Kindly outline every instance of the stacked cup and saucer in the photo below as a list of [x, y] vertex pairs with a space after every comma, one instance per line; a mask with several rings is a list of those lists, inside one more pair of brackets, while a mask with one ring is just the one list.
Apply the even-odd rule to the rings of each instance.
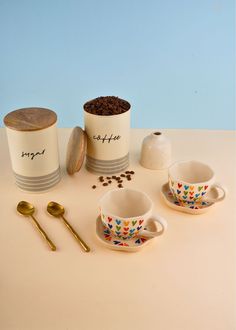
[[177, 162], [170, 166], [168, 170], [168, 182], [162, 186], [161, 195], [168, 206], [179, 211], [192, 214], [201, 214], [208, 211], [218, 202], [223, 200], [226, 195], [226, 189], [219, 184], [215, 182], [215, 175], [211, 167], [198, 161], [183, 161]]
[[96, 224], [96, 235], [100, 242], [106, 247], [115, 250], [120, 250], [130, 252], [134, 252], [138, 251], [151, 242], [156, 237], [163, 234], [167, 227], [166, 221], [158, 215], [153, 215], [153, 204], [151, 199], [144, 193], [140, 191], [126, 188], [109, 191], [104, 195], [100, 201], [100, 214], [97, 219]]

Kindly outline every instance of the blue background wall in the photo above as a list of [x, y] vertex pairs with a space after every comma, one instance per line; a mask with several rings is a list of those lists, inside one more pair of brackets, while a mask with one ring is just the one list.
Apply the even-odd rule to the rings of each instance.
[[59, 127], [71, 127], [83, 124], [82, 106], [87, 100], [102, 95], [116, 95], [128, 100], [132, 105], [132, 127], [235, 129], [234, 78], [235, 71], [234, 64], [235, 59], [234, 40], [234, 1], [226, 0], [120, 0], [114, 1], [110, 0], [0, 0], [0, 106], [1, 122], [5, 113], [20, 107], [35, 106], [49, 107], [57, 112], [59, 117]]

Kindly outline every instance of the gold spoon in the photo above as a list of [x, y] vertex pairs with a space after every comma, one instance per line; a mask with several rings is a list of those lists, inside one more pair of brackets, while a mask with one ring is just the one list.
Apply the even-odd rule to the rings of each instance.
[[64, 207], [61, 205], [55, 202], [52, 201], [48, 203], [47, 208], [47, 212], [51, 215], [55, 217], [60, 217], [62, 218], [64, 223], [69, 230], [82, 247], [86, 253], [90, 251], [90, 249], [87, 245], [80, 237], [78, 234], [68, 222], [63, 215], [64, 215], [65, 211]]
[[22, 215], [27, 216], [32, 218], [33, 222], [37, 229], [48, 244], [51, 250], [54, 251], [56, 250], [56, 246], [53, 243], [49, 238], [45, 232], [34, 217], [33, 214], [35, 210], [34, 206], [28, 202], [24, 201], [22, 201], [18, 203], [17, 207], [17, 211]]

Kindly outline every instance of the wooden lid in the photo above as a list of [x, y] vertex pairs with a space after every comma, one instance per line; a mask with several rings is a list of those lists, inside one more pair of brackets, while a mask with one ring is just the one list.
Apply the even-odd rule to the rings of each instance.
[[86, 134], [83, 130], [83, 129], [79, 127], [75, 127], [72, 131], [72, 132], [70, 136], [67, 148], [66, 164], [67, 172], [71, 175], [79, 171], [83, 163], [86, 151], [87, 143], [87, 138]]
[[13, 111], [7, 114], [4, 118], [4, 124], [9, 128], [19, 131], [35, 131], [44, 129], [49, 127], [56, 123], [57, 119], [57, 117], [56, 113], [51, 110], [43, 108], [35, 107], [31, 107], [33, 108], [24, 108]]

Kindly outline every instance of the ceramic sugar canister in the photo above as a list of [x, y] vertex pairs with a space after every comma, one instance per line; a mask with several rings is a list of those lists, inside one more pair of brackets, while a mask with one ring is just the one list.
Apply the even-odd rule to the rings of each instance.
[[158, 170], [165, 169], [169, 167], [171, 163], [171, 144], [169, 140], [163, 133], [159, 132], [154, 132], [144, 138], [142, 145], [140, 162], [142, 166], [149, 169]]
[[84, 114], [85, 130], [87, 138], [86, 165], [87, 169], [96, 173], [107, 174], [111, 174], [120, 172], [127, 168], [129, 164], [130, 117], [130, 104], [126, 101], [114, 96], [106, 96], [104, 97], [100, 97], [87, 102], [84, 106]]
[[4, 123], [6, 127], [9, 149], [13, 172], [15, 177], [16, 183], [18, 187], [25, 191], [32, 192], [41, 192], [49, 189], [59, 182], [60, 178], [59, 157], [58, 152], [57, 129], [56, 127], [57, 117], [56, 113], [51, 110], [42, 108], [24, 108], [10, 112], [4, 117]]

